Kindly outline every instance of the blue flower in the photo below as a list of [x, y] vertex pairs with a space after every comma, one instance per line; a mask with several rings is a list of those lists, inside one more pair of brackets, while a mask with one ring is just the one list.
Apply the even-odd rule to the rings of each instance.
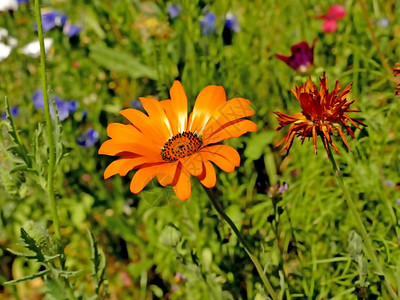
[[[12, 106], [10, 109], [11, 115], [13, 116], [17, 116], [19, 112], [19, 108], [16, 106]], [[2, 121], [3, 120], [7, 120], [7, 113], [5, 112], [3, 112], [1, 116]]]
[[[70, 101], [66, 101], [62, 99], [55, 95], [53, 99], [56, 105], [60, 120], [61, 121], [62, 121], [68, 118], [70, 114], [74, 113], [77, 109], [78, 105], [77, 101], [72, 100]], [[39, 89], [33, 94], [32, 98], [33, 104], [37, 109], [43, 109], [44, 107], [44, 103], [43, 92]], [[52, 115], [54, 115], [54, 111], [52, 106], [50, 106], [50, 111]]]
[[226, 15], [224, 28], [225, 28], [233, 32], [238, 32], [240, 31], [240, 27], [236, 16], [235, 15], [231, 13], [227, 13]]
[[175, 18], [179, 16], [182, 10], [181, 6], [178, 4], [170, 4], [167, 9], [168, 9], [168, 12], [171, 18]]
[[215, 14], [210, 12], [209, 12], [201, 19], [200, 23], [202, 31], [202, 32], [204, 35], [208, 35], [216, 32], [216, 24], [215, 24], [217, 19]]
[[92, 147], [99, 139], [99, 135], [97, 131], [91, 128], [77, 138], [77, 143], [79, 146], [86, 147]]
[[[47, 11], [42, 11], [42, 22], [43, 32], [47, 32], [56, 27], [62, 27], [66, 24], [67, 18], [66, 14], [63, 14], [56, 10], [45, 10]], [[37, 25], [35, 22], [35, 29], [37, 32]]]
[[132, 108], [138, 109], [142, 109], [143, 107], [141, 103], [138, 99], [135, 99], [130, 102], [132, 103], [130, 103]]
[[28, 3], [28, 0], [17, 0], [17, 1], [19, 4]]
[[63, 32], [64, 34], [69, 36], [70, 38], [75, 36], [79, 34], [81, 32], [82, 28], [81, 26], [73, 25], [69, 23], [66, 23], [63, 28]]

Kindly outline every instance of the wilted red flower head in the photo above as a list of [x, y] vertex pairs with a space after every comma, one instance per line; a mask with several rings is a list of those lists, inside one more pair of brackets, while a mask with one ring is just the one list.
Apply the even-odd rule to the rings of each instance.
[[306, 73], [310, 72], [313, 67], [314, 63], [314, 47], [317, 39], [315, 38], [311, 47], [309, 45], [305, 40], [301, 42], [292, 46], [291, 49], [291, 56], [287, 56], [276, 54], [275, 57], [285, 62], [289, 66], [296, 71], [300, 73]]
[[320, 81], [320, 91], [314, 84], [311, 79], [307, 80], [305, 84], [298, 87], [296, 85], [296, 90], [292, 90], [293, 95], [297, 98], [302, 109], [302, 112], [291, 115], [287, 115], [279, 112], [273, 112], [278, 116], [278, 120], [280, 124], [277, 131], [290, 124], [289, 131], [277, 146], [283, 144], [281, 151], [289, 150], [295, 136], [302, 137], [302, 144], [306, 138], [313, 137], [313, 144], [314, 152], [317, 153], [317, 136], [320, 135], [323, 139], [327, 152], [330, 144], [338, 154], [339, 151], [332, 140], [331, 135], [338, 133], [343, 141], [350, 151], [350, 147], [344, 135], [343, 128], [354, 138], [354, 134], [348, 123], [353, 124], [356, 128], [361, 129], [356, 123], [366, 126], [363, 122], [357, 119], [350, 118], [346, 113], [353, 112], [360, 112], [357, 110], [350, 110], [349, 107], [354, 101], [348, 102], [346, 96], [350, 91], [352, 84], [348, 85], [340, 94], [339, 82], [337, 80], [333, 91], [329, 93], [327, 86], [327, 80], [324, 73]]
[[336, 32], [338, 25], [337, 20], [343, 19], [346, 15], [346, 12], [345, 7], [339, 4], [334, 4], [336, 5], [332, 5], [328, 10], [328, 13], [323, 15], [317, 16], [317, 19], [323, 19], [324, 21], [322, 25], [322, 31], [326, 33]]
[[400, 63], [396, 63], [396, 67], [392, 69], [394, 70], [393, 71], [395, 78], [396, 84], [397, 84], [395, 92], [396, 95], [400, 96]]

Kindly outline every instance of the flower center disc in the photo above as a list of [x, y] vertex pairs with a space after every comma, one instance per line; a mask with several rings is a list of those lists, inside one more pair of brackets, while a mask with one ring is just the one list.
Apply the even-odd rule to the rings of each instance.
[[167, 141], [162, 149], [161, 153], [162, 159], [169, 162], [173, 162], [179, 159], [190, 155], [194, 153], [199, 151], [203, 143], [200, 135], [189, 131], [187, 132], [183, 132], [176, 135], [172, 137]]

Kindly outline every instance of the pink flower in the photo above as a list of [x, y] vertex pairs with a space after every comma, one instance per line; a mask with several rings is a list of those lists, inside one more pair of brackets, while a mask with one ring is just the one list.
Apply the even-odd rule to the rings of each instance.
[[318, 19], [323, 19], [324, 21], [322, 25], [322, 31], [326, 33], [335, 32], [337, 29], [338, 25], [337, 20], [343, 19], [346, 15], [346, 12], [345, 7], [339, 4], [335, 4], [330, 7], [327, 14], [322, 15], [315, 17]]

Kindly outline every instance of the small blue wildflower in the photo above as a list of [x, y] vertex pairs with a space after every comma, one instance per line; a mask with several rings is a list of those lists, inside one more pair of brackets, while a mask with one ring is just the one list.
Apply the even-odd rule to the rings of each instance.
[[170, 4], [167, 9], [169, 14], [172, 19], [178, 17], [180, 14], [182, 10], [181, 6], [178, 4]]
[[63, 28], [63, 33], [71, 38], [72, 37], [76, 36], [81, 32], [82, 28], [81, 26], [73, 25], [69, 23], [66, 23]]
[[[74, 113], [77, 109], [78, 105], [77, 101], [73, 100], [69, 101], [66, 101], [62, 99], [55, 95], [53, 99], [56, 105], [58, 112], [60, 121], [62, 121], [68, 118], [70, 114]], [[43, 109], [44, 107], [44, 103], [43, 92], [39, 89], [33, 94], [32, 98], [33, 104], [35, 108], [39, 109]], [[54, 112], [54, 111], [52, 106], [50, 106], [50, 111], [53, 116]]]
[[28, 3], [30, 1], [26, 0], [17, 0], [18, 4]]
[[[67, 18], [66, 14], [63, 14], [56, 10], [47, 10], [43, 12], [42, 13], [42, 22], [43, 32], [47, 32], [56, 27], [62, 27], [66, 24]], [[35, 29], [37, 32], [37, 25], [35, 22]]]
[[133, 99], [130, 104], [131, 104], [131, 107], [137, 109], [142, 109], [143, 107], [141, 103], [138, 99]]
[[[17, 116], [19, 112], [19, 108], [16, 106], [12, 106], [10, 109], [11, 115], [13, 116]], [[3, 120], [7, 120], [7, 113], [5, 112], [3, 112], [1, 116], [2, 116], [1, 119]]]
[[216, 24], [215, 24], [217, 19], [215, 14], [210, 12], [209, 12], [201, 19], [200, 23], [202, 31], [202, 32], [204, 35], [208, 35], [216, 32]]
[[231, 13], [227, 13], [226, 15], [224, 28], [226, 28], [231, 31], [234, 32], [238, 32], [240, 31], [240, 27], [236, 16], [235, 15]]
[[86, 147], [92, 147], [99, 139], [99, 135], [97, 131], [92, 128], [90, 128], [83, 134], [77, 138], [77, 143], [79, 146]]

